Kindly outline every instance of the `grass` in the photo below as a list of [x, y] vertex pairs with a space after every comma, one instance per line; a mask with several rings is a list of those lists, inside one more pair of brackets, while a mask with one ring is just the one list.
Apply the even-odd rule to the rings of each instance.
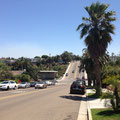
[[93, 120], [120, 120], [120, 110], [117, 112], [115, 112], [111, 109], [107, 109], [109, 108], [105, 109], [91, 109], [92, 115]]
[[94, 93], [88, 93], [88, 98], [100, 98], [100, 96], [96, 96], [96, 94]]

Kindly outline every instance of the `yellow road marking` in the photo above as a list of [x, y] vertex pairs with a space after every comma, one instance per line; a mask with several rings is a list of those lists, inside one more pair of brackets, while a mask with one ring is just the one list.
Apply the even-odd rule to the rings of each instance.
[[[15, 97], [19, 96], [28, 95], [34, 93], [40, 92], [41, 90], [38, 90], [29, 92], [23, 93], [21, 93], [13, 95], [5, 96], [6, 97], [1, 97], [0, 100], [2, 100]], [[48, 89], [44, 89], [44, 90], [41, 91], [44, 91]], [[51, 89], [50, 87], [49, 89]]]

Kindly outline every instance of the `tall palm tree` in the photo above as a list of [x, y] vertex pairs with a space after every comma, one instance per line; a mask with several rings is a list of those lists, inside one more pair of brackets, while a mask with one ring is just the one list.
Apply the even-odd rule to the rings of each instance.
[[108, 46], [108, 43], [110, 43], [112, 39], [111, 34], [114, 34], [114, 30], [115, 28], [113, 24], [111, 24], [111, 22], [116, 20], [116, 18], [112, 16], [116, 14], [115, 13], [114, 11], [106, 11], [109, 6], [110, 5], [105, 4], [101, 4], [98, 2], [96, 3], [92, 3], [92, 5], [90, 6], [85, 7], [85, 10], [88, 12], [89, 16], [88, 18], [84, 17], [82, 19], [84, 22], [78, 26], [77, 31], [80, 30], [81, 30], [80, 35], [81, 38], [85, 37], [85, 43], [87, 47], [88, 51], [90, 55], [93, 59], [95, 63], [95, 69], [96, 77], [97, 87], [98, 89], [96, 94], [99, 95], [101, 94], [100, 88], [101, 88], [100, 72], [100, 68], [99, 57], [102, 57], [105, 53]]

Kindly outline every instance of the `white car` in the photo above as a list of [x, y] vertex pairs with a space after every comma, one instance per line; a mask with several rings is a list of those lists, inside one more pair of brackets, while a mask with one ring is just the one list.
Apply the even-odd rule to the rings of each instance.
[[15, 82], [11, 80], [9, 81], [4, 81], [1, 83], [0, 84], [0, 89], [7, 90], [12, 89], [16, 89], [17, 87], [16, 82]]
[[52, 81], [45, 81], [48, 86], [52, 85]]
[[47, 88], [47, 84], [45, 82], [41, 81], [39, 82], [35, 85], [35, 89], [40, 88]]

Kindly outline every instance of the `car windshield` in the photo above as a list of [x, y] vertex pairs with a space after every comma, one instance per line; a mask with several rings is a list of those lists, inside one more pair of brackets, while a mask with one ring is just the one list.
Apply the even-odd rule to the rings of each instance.
[[41, 81], [37, 84], [45, 84], [43, 83], [45, 82]]
[[21, 84], [26, 84], [26, 82], [21, 82]]
[[78, 81], [72, 83], [75, 84], [83, 85], [83, 82], [81, 81], [78, 82]]
[[0, 84], [8, 84], [10, 82], [6, 81], [4, 81]]
[[31, 82], [30, 84], [35, 84], [35, 82]]

